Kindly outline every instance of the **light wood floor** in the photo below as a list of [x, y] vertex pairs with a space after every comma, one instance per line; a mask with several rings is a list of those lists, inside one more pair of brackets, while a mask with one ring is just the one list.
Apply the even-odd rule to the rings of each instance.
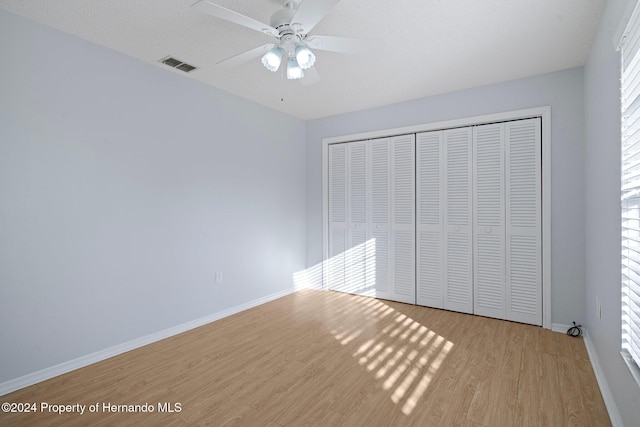
[[[16, 414], [0, 413], [0, 425], [157, 425], [328, 426], [604, 426], [611, 425], [582, 340], [528, 325], [337, 293], [305, 290], [159, 342], [1, 397], [0, 402], [19, 402], [100, 405], [99, 413], [67, 414], [44, 413]], [[154, 413], [106, 413], [102, 404], [120, 405], [153, 404]], [[157, 403], [180, 404], [181, 412], [158, 412]]]

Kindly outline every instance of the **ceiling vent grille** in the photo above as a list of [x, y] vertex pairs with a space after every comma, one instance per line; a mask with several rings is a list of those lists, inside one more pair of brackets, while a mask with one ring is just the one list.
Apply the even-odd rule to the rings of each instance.
[[170, 56], [166, 56], [168, 57], [163, 58], [158, 62], [160, 62], [169, 66], [188, 73], [196, 69], [197, 69], [197, 67], [190, 65]]

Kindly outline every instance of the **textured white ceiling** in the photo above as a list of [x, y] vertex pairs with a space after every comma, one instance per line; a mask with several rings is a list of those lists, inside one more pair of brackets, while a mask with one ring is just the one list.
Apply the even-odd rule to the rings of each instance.
[[[305, 86], [299, 81], [283, 81], [281, 73], [271, 73], [262, 66], [259, 58], [226, 72], [214, 69], [214, 64], [231, 56], [272, 41], [270, 37], [191, 9], [192, 0], [0, 0], [0, 8], [167, 69], [184, 77], [194, 79], [303, 119], [311, 119], [352, 111], [584, 65], [594, 35], [604, 0], [341, 0], [310, 34], [376, 39], [381, 41], [381, 52], [377, 58], [316, 51], [316, 68], [322, 79], [317, 83]], [[212, 0], [218, 4], [266, 23], [281, 6], [278, 0]], [[187, 74], [169, 68], [157, 61], [169, 55], [200, 68]]]

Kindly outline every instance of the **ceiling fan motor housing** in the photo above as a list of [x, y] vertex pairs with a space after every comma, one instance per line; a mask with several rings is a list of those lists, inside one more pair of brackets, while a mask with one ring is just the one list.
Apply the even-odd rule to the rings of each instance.
[[296, 24], [292, 25], [291, 21], [295, 14], [296, 10], [292, 8], [285, 8], [277, 11], [271, 16], [270, 23], [271, 27], [275, 28], [279, 33], [281, 38], [282, 37], [288, 34], [296, 34], [300, 32], [296, 30], [303, 30], [299, 24], [297, 25], [301, 28], [295, 28]]

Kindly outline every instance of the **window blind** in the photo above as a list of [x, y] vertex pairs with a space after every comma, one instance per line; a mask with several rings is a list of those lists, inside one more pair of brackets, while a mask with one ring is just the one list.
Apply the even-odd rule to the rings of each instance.
[[624, 33], [621, 45], [621, 249], [622, 297], [622, 349], [636, 365], [640, 366], [640, 10], [636, 7], [631, 16]]

